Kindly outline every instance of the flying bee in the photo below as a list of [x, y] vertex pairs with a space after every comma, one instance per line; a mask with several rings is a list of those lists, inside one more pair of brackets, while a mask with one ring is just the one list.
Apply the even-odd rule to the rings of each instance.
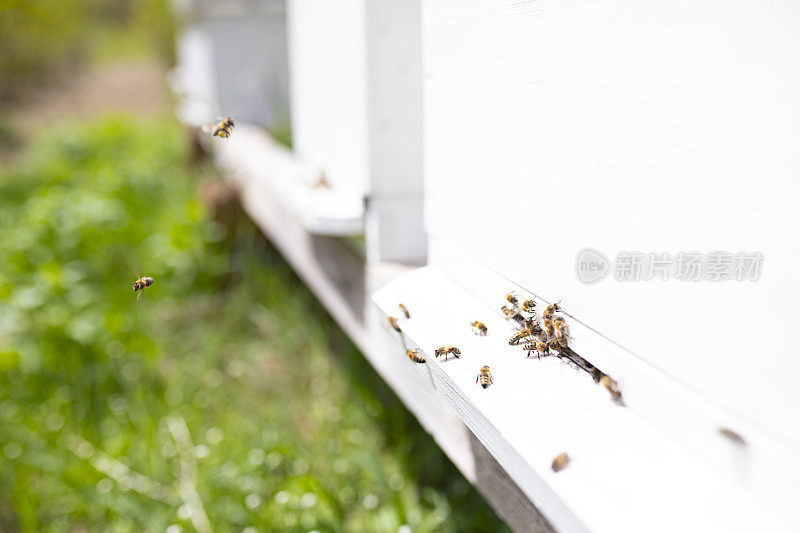
[[517, 307], [519, 302], [514, 292], [511, 292], [505, 295], [505, 297], [506, 301], [513, 305], [515, 307]]
[[558, 472], [568, 466], [570, 459], [567, 453], [560, 453], [553, 461], [551, 467], [554, 472]]
[[522, 310], [529, 313], [535, 313], [536, 302], [533, 300], [525, 300], [522, 304]]
[[223, 119], [217, 124], [213, 127], [212, 136], [217, 136], [221, 138], [229, 138], [231, 134], [234, 127], [234, 119], [230, 117]]
[[391, 317], [388, 317], [388, 321], [392, 328], [397, 331], [401, 333], [401, 329], [398, 323], [397, 318], [393, 317], [389, 316]]
[[445, 359], [447, 359], [447, 355], [450, 354], [457, 358], [460, 358], [461, 352], [457, 347], [451, 346], [441, 346], [435, 350], [435, 357], [445, 356]]
[[397, 305], [399, 306], [399, 307], [406, 319], [410, 319], [411, 317], [410, 313], [408, 309], [404, 304], [401, 303]]
[[489, 387], [493, 383], [493, 379], [490, 370], [489, 366], [484, 365], [481, 369], [476, 379], [476, 383], [480, 383], [481, 387], [485, 389]]
[[416, 363], [424, 363], [427, 361], [419, 354], [421, 353], [419, 349], [409, 349], [406, 353], [408, 358], [412, 361]]
[[471, 325], [475, 334], [483, 336], [487, 334], [488, 330], [487, 326], [481, 322], [476, 320], [476, 321], [471, 322]]
[[607, 375], [604, 375], [600, 378], [599, 383], [600, 385], [607, 389], [611, 396], [615, 401], [620, 402], [621, 400], [621, 393], [615, 380], [614, 380]]
[[151, 277], [141, 277], [135, 281], [132, 285], [134, 292], [137, 293], [137, 301], [143, 292], [138, 292], [144, 290], [145, 288], [150, 286], [154, 283], [154, 279]]

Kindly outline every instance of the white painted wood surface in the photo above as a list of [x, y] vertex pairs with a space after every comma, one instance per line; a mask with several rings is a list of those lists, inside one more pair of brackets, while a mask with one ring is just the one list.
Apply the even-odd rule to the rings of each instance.
[[363, 0], [344, 0], [337, 2], [322, 0], [288, 0], [287, 13], [291, 90], [292, 94], [291, 115], [294, 151], [303, 159], [323, 169], [332, 187], [362, 198], [368, 189], [369, 175], [367, 105], [367, 84], [365, 38], [365, 8]]
[[[796, 68], [800, 37], [800, 5], [795, 2], [677, 2], [658, 4], [621, 0], [607, 2], [432, 0], [423, 3], [425, 119], [426, 228], [432, 239], [432, 262], [453, 274], [463, 267], [448, 263], [454, 252], [550, 302], [561, 300], [569, 315], [625, 349], [620, 355], [584, 354], [603, 358], [607, 370], [635, 388], [641, 368], [651, 366], [739, 422], [780, 439], [796, 459], [800, 444], [800, 362], [790, 336], [798, 317], [800, 251], [790, 231], [800, 225], [800, 212], [793, 206], [800, 194], [800, 71]], [[576, 253], [588, 245], [613, 258], [617, 252], [760, 251], [764, 256], [762, 278], [756, 282], [619, 282], [608, 279], [593, 285], [580, 284], [575, 274]], [[647, 380], [640, 382], [642, 400], [669, 411], [667, 398], [647, 394]]]
[[367, 198], [367, 248], [370, 259], [415, 264], [424, 264], [427, 244], [422, 224], [422, 130], [421, 25], [419, 0], [386, 0], [378, 2], [351, 0], [328, 2], [321, 0], [290, 0], [288, 14], [292, 100], [293, 148], [301, 158], [323, 169], [333, 189], [358, 199]]
[[[435, 386], [525, 493], [559, 531], [790, 531], [797, 527], [797, 518], [776, 513], [772, 503], [755, 497], [747, 488], [709, 466], [703, 457], [683, 449], [631, 409], [614, 404], [608, 393], [588, 376], [554, 357], [527, 359], [521, 347], [506, 344], [514, 329], [497, 311], [452, 281], [451, 276], [430, 266], [396, 278], [374, 295], [374, 300], [386, 315], [395, 314], [399, 300], [411, 309], [411, 319], [399, 321], [407, 344], [422, 349]], [[719, 437], [717, 452], [729, 457], [732, 463], [748, 468], [747, 455], [753, 451]], [[460, 359], [436, 360], [433, 350], [442, 345], [456, 345], [462, 352]], [[484, 390], [474, 381], [482, 365], [490, 366], [495, 384]], [[565, 451], [572, 458], [567, 469], [554, 473], [550, 466], [555, 457]], [[471, 333], [470, 323], [477, 318], [488, 326], [488, 335], [482, 338]], [[481, 279], [492, 283], [491, 273]]]
[[426, 263], [427, 237], [423, 230], [422, 119], [422, 84], [421, 9], [420, 0], [382, 0], [378, 1], [366, 1], [366, 19], [369, 121], [370, 177], [367, 242], [369, 259], [422, 265]]
[[288, 66], [285, 7], [283, 0], [264, 0], [257, 2], [234, 0], [219, 2], [204, 0], [174, 2], [182, 22], [177, 38], [177, 67], [173, 73], [173, 89], [185, 96], [178, 110], [180, 118], [190, 124], [198, 125], [212, 121], [218, 116], [232, 116], [241, 121], [268, 127], [287, 127], [289, 120], [289, 99]]

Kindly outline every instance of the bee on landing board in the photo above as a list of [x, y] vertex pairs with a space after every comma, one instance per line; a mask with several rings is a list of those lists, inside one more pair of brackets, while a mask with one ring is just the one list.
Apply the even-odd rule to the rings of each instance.
[[508, 343], [510, 345], [517, 345], [521, 343], [524, 339], [530, 335], [530, 333], [526, 327], [522, 329], [517, 331], [509, 338]]
[[547, 307], [542, 314], [542, 318], [546, 320], [554, 317], [555, 313], [561, 311], [561, 308], [558, 302]]
[[388, 317], [388, 321], [392, 328], [398, 332], [402, 331], [398, 323], [397, 318], [393, 317], [389, 316], [391, 317]]
[[553, 461], [551, 467], [554, 472], [558, 472], [567, 467], [569, 463], [570, 459], [567, 453], [560, 453]]
[[511, 292], [505, 295], [505, 297], [506, 301], [513, 305], [515, 307], [517, 307], [519, 302], [517, 297], [515, 293]]
[[461, 352], [457, 347], [451, 346], [442, 346], [437, 348], [434, 353], [436, 358], [443, 356], [447, 359], [447, 355], [452, 355], [457, 358], [460, 358]]
[[519, 325], [524, 325], [525, 321], [524, 317], [520, 314], [520, 310], [515, 308], [515, 309], [510, 308], [505, 305], [501, 307], [502, 313], [506, 319], [512, 319], [516, 321]]
[[538, 358], [549, 355], [549, 348], [547, 344], [543, 342], [539, 341], [536, 341], [525, 344], [523, 347], [524, 350], [528, 352], [526, 357], [530, 357], [532, 353], [536, 352]]
[[410, 319], [411, 317], [410, 313], [408, 309], [404, 304], [400, 303], [398, 305], [401, 311], [405, 317], [406, 319]]
[[522, 310], [529, 313], [535, 313], [535, 310], [536, 304], [534, 300], [525, 300], [522, 304]]
[[600, 378], [599, 383], [600, 385], [607, 389], [613, 399], [617, 402], [621, 402], [621, 393], [619, 389], [616, 381], [611, 378], [607, 375], [604, 375]]
[[555, 329], [555, 335], [554, 337], [556, 341], [562, 348], [568, 348], [569, 333], [569, 329], [565, 320], [560, 317], [556, 317], [552, 322]]
[[408, 358], [412, 361], [416, 363], [424, 363], [427, 361], [420, 355], [421, 353], [419, 349], [409, 349], [406, 353]]
[[154, 279], [151, 277], [141, 277], [132, 284], [134, 292], [137, 293], [137, 301], [141, 295], [143, 290], [147, 287], [151, 286], [154, 282]]
[[212, 134], [213, 136], [217, 136], [221, 138], [228, 138], [230, 137], [235, 124], [234, 123], [234, 118], [229, 117], [220, 121], [214, 128]]
[[318, 179], [311, 186], [312, 188], [317, 189], [330, 189], [331, 187], [326, 175], [324, 172], [320, 172]]
[[484, 336], [487, 334], [488, 330], [487, 326], [481, 322], [476, 320], [470, 323], [473, 329], [473, 333], [477, 335]]
[[489, 366], [484, 365], [481, 369], [476, 379], [476, 383], [480, 383], [481, 387], [485, 389], [489, 387], [493, 383], [493, 379], [490, 370]]
[[734, 431], [727, 428], [719, 428], [719, 433], [728, 439], [733, 443], [739, 446], [745, 446], [746, 442], [743, 437]]

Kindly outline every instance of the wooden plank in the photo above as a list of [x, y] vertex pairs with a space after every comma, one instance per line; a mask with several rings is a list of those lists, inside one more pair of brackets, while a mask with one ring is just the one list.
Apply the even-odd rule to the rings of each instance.
[[[400, 321], [408, 342], [424, 351], [435, 386], [483, 444], [556, 529], [571, 531], [673, 531], [690, 525], [695, 530], [751, 531], [755, 528], [787, 531], [797, 524], [797, 513], [779, 516], [770, 503], [754, 497], [749, 490], [709, 466], [701, 456], [686, 451], [630, 409], [615, 404], [606, 390], [594, 383], [590, 376], [553, 357], [527, 359], [519, 346], [508, 346], [507, 339], [514, 330], [498, 311], [475, 298], [436, 269], [428, 266], [395, 279], [372, 297], [385, 314], [392, 313], [400, 299], [414, 311], [411, 319]], [[436, 360], [433, 351], [440, 345], [456, 345], [462, 350], [462, 357], [445, 361]], [[483, 364], [491, 367], [495, 383], [486, 390], [475, 384], [476, 375]], [[573, 460], [564, 472], [553, 472], [550, 467], [555, 456], [566, 451]], [[485, 338], [473, 335], [468, 324], [477, 319], [487, 324], [489, 333]], [[739, 445], [719, 437], [729, 454], [742, 451]]]

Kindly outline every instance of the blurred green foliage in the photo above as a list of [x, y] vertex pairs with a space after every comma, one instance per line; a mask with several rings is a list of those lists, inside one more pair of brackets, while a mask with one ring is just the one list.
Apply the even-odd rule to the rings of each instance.
[[[184, 165], [187, 143], [172, 120], [141, 122], [121, 117], [59, 126], [35, 141], [17, 167], [0, 174], [0, 531], [103, 530], [162, 531], [171, 524], [192, 531], [200, 514], [187, 500], [187, 487], [197, 491], [214, 530], [303, 531], [396, 531], [406, 523], [412, 531], [484, 531], [504, 528], [489, 507], [458, 473], [276, 253], [244, 217], [231, 226], [208, 220], [196, 193], [197, 176]], [[156, 279], [138, 303], [129, 284], [142, 274]], [[184, 421], [190, 435], [181, 435]]]
[[0, 0], [0, 100], [18, 97], [30, 86], [51, 80], [55, 74], [73, 68], [84, 60], [101, 60], [111, 57], [119, 58], [125, 56], [150, 57], [154, 54], [171, 63], [174, 52], [174, 23], [167, 0]]

